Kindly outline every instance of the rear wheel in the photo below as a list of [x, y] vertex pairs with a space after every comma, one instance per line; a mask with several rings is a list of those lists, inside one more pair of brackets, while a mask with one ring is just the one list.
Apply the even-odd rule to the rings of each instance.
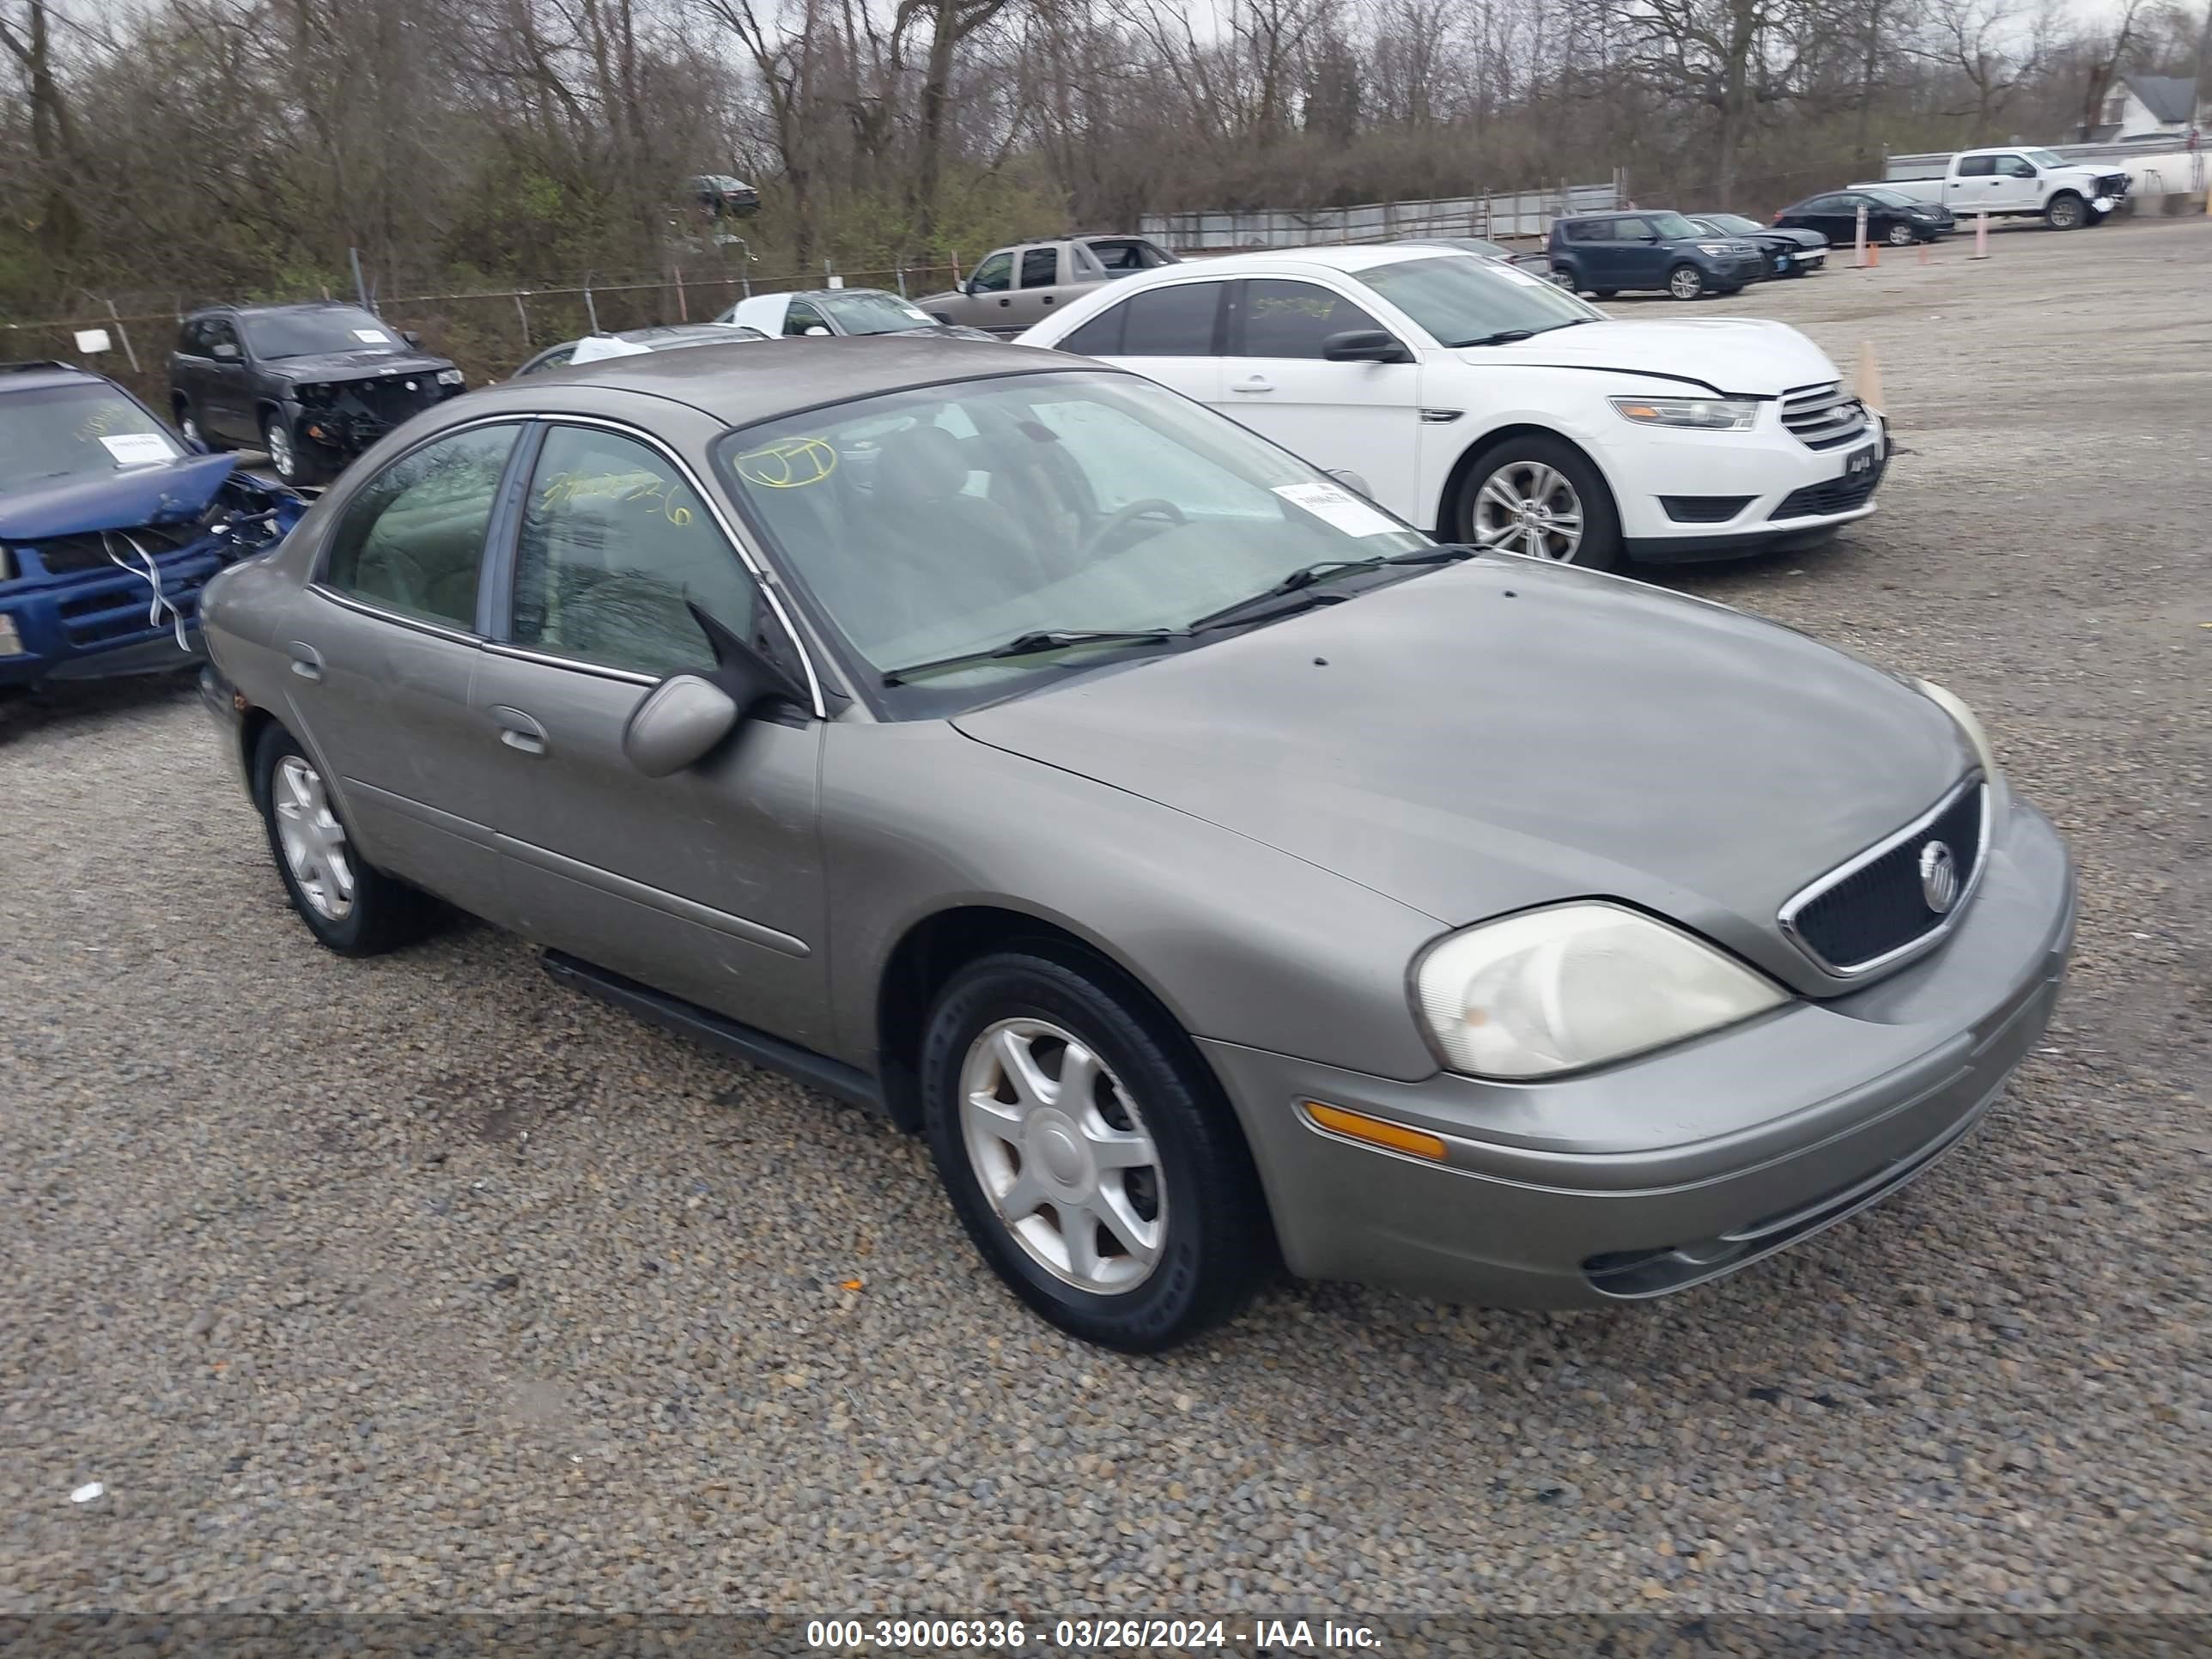
[[2053, 230], [2064, 231], [2077, 228], [2084, 222], [2087, 213], [2086, 204], [2079, 196], [2071, 192], [2061, 192], [2051, 199], [2046, 207], [2045, 216], [2048, 227]]
[[1485, 548], [1597, 569], [1614, 568], [1625, 554], [1618, 516], [1608, 490], [1595, 466], [1577, 447], [1557, 437], [1534, 434], [1506, 439], [1477, 458], [1464, 477], [1451, 527], [1457, 540]]
[[1704, 273], [1695, 266], [1686, 263], [1675, 266], [1667, 276], [1666, 289], [1674, 300], [1685, 301], [1695, 301], [1704, 296], [1707, 286]]
[[187, 399], [180, 397], [173, 400], [173, 412], [178, 430], [189, 445], [196, 445], [207, 453], [216, 453], [228, 447], [205, 428], [193, 407]]
[[1609, 301], [1616, 297], [1619, 290], [1613, 289], [1597, 289], [1593, 291], [1596, 298], [1601, 301]]
[[963, 969], [945, 987], [929, 1020], [921, 1065], [927, 1131], [933, 1158], [955, 1211], [978, 1250], [1020, 1299], [1051, 1322], [1088, 1341], [1135, 1352], [1166, 1349], [1229, 1317], [1243, 1302], [1272, 1259], [1271, 1235], [1251, 1158], [1233, 1116], [1188, 1042], [1112, 972], [1073, 951], [1065, 958], [1042, 950], [996, 952]]
[[319, 447], [299, 435], [288, 418], [274, 410], [264, 417], [263, 428], [264, 447], [278, 477], [288, 485], [299, 486], [324, 483], [329, 471]]
[[1553, 264], [1547, 272], [1547, 279], [1554, 285], [1573, 294], [1578, 294], [1583, 290], [1578, 275], [1571, 265]]
[[257, 745], [253, 774], [255, 799], [262, 811], [271, 851], [292, 905], [320, 943], [343, 956], [371, 956], [413, 942], [434, 928], [443, 915], [436, 901], [377, 872], [359, 857], [319, 769], [291, 733], [272, 724]]

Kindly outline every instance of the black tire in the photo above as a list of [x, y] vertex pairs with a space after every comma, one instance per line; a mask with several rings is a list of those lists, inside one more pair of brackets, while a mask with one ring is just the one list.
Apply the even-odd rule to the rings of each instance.
[[271, 410], [264, 416], [262, 429], [264, 452], [270, 455], [271, 468], [283, 483], [291, 487], [312, 486], [326, 482], [332, 472], [321, 446], [300, 435], [293, 423], [279, 411]]
[[2048, 228], [2055, 231], [2067, 231], [2079, 228], [2087, 221], [2087, 205], [2079, 195], [2072, 191], [2061, 191], [2047, 202], [2044, 216]]
[[188, 398], [179, 396], [173, 399], [173, 414], [179, 433], [189, 442], [195, 440], [210, 453], [220, 453], [230, 447], [228, 441], [217, 436], [199, 422]]
[[1693, 301], [1705, 297], [1709, 288], [1705, 273], [1693, 264], [1684, 263], [1673, 267], [1667, 274], [1665, 289], [1674, 300], [1684, 301]]
[[1599, 289], [1593, 291], [1597, 299], [1602, 301], [1609, 301], [1616, 297], [1619, 290], [1614, 289]]
[[[1084, 1340], [1127, 1352], [1156, 1352], [1188, 1340], [1236, 1313], [1275, 1259], [1273, 1234], [1250, 1154], [1232, 1111], [1188, 1040], [1145, 996], [1108, 965], [1078, 951], [1042, 945], [981, 957], [955, 975], [939, 994], [927, 1028], [921, 1065], [926, 1133], [952, 1206], [980, 1254], [1026, 1304], [1048, 1321]], [[1102, 1294], [1069, 1283], [1030, 1252], [984, 1189], [962, 1124], [963, 1074], [972, 1045], [994, 1026], [1014, 1019], [1056, 1026], [1089, 1047], [1127, 1097], [1160, 1160], [1142, 1170], [1164, 1226], [1157, 1263], [1131, 1288]]]
[[[282, 726], [270, 725], [257, 744], [252, 771], [254, 800], [263, 817], [270, 849], [293, 907], [321, 945], [345, 957], [373, 957], [414, 942], [434, 929], [447, 915], [439, 902], [373, 869], [354, 854], [347, 859], [354, 884], [349, 908], [343, 917], [334, 918], [316, 904], [295, 873], [284, 847], [278, 805], [278, 768], [289, 757], [313, 765], [297, 739]], [[340, 823], [349, 854], [352, 838]]]
[[1884, 239], [1893, 247], [1904, 247], [1911, 246], [1915, 239], [1915, 233], [1911, 222], [1904, 221], [1899, 221], [1893, 223], [1886, 233]]
[[1503, 468], [1522, 463], [1551, 466], [1566, 477], [1582, 506], [1583, 537], [1571, 560], [1560, 561], [1597, 570], [1615, 570], [1626, 558], [1617, 508], [1601, 474], [1582, 450], [1562, 438], [1543, 434], [1528, 434], [1505, 438], [1481, 452], [1466, 470], [1443, 529], [1447, 539], [1464, 544], [1478, 543], [1478, 507], [1483, 486]]
[[1547, 279], [1557, 286], [1572, 294], [1579, 295], [1583, 290], [1579, 276], [1571, 264], [1554, 262], [1547, 272]]

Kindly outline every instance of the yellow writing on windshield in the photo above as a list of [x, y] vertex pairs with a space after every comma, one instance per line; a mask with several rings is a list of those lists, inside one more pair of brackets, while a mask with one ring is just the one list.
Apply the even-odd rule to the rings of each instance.
[[640, 469], [615, 472], [558, 472], [547, 477], [539, 491], [539, 506], [544, 511], [586, 500], [605, 501], [654, 512], [676, 526], [688, 526], [696, 518], [692, 508], [678, 499], [680, 486], [672, 489], [667, 481], [647, 471]]
[[800, 437], [781, 440], [761, 449], [737, 456], [732, 465], [744, 481], [767, 489], [799, 488], [821, 482], [835, 472], [839, 457], [834, 446], [821, 437]]

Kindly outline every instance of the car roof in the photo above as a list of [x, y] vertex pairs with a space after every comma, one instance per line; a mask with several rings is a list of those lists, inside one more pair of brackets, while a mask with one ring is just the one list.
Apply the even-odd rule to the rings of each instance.
[[84, 383], [114, 384], [106, 377], [85, 368], [55, 360], [35, 360], [21, 362], [0, 362], [0, 395], [10, 392], [26, 392]]
[[350, 300], [318, 300], [289, 302], [216, 302], [196, 307], [187, 316], [216, 313], [243, 315], [260, 315], [278, 313], [336, 311], [356, 312], [364, 309], [357, 301]]
[[788, 300], [809, 300], [841, 297], [859, 295], [887, 293], [882, 289], [869, 287], [847, 287], [839, 289], [826, 288], [787, 291], [776, 296]]
[[1176, 265], [1161, 267], [1121, 281], [1163, 279], [1170, 272], [1176, 280], [1205, 276], [1212, 273], [1273, 272], [1299, 268], [1352, 273], [1412, 260], [1477, 256], [1434, 242], [1405, 242], [1390, 244], [1306, 247], [1260, 251], [1181, 260]]
[[[1075, 369], [1107, 372], [1097, 366], [1030, 347], [975, 342], [934, 335], [902, 334], [775, 339], [752, 343], [745, 352], [672, 350], [606, 358], [591, 364], [588, 381], [561, 378], [569, 392], [585, 385], [656, 396], [689, 405], [734, 426], [749, 424], [799, 410], [921, 386], [1013, 374]], [[470, 409], [489, 412], [496, 404], [529, 405], [544, 394], [534, 378], [501, 383], [469, 396]]]

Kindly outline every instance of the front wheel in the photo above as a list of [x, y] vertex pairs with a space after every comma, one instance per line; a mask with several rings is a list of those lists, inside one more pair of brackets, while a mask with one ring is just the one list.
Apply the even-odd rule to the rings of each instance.
[[329, 472], [316, 446], [298, 435], [292, 422], [279, 412], [271, 411], [264, 419], [263, 428], [264, 447], [270, 458], [272, 469], [286, 484], [296, 487], [323, 483]]
[[997, 952], [957, 974], [938, 999], [926, 1035], [921, 1068], [927, 1131], [935, 1164], [956, 1212], [978, 1251], [1020, 1298], [1047, 1320], [1085, 1340], [1133, 1352], [1165, 1350], [1228, 1317], [1244, 1302], [1270, 1259], [1272, 1237], [1252, 1161], [1235, 1119], [1187, 1040], [1102, 965], [1039, 950]]
[[1893, 247], [1903, 247], [1911, 246], [1914, 240], [1914, 232], [1909, 222], [1899, 222], [1891, 225], [1886, 235], [1886, 240]]
[[380, 954], [420, 938], [435, 926], [441, 914], [436, 901], [379, 872], [359, 857], [317, 766], [289, 732], [272, 724], [258, 744], [253, 767], [254, 798], [261, 809], [270, 848], [293, 907], [320, 943], [339, 954], [357, 957]]
[[1595, 296], [1601, 301], [1611, 301], [1617, 296], [1619, 289], [1601, 288], [1594, 290]]
[[1666, 289], [1674, 300], [1691, 302], [1703, 297], [1706, 291], [1707, 284], [1703, 272], [1693, 265], [1685, 264], [1675, 266], [1668, 275]]
[[2052, 198], [2046, 207], [2045, 216], [2048, 226], [2051, 230], [2064, 231], [2077, 228], [2084, 222], [2087, 210], [2085, 204], [2079, 196], [2068, 192], [2063, 192]]
[[1614, 569], [1625, 553], [1617, 511], [1601, 477], [1583, 453], [1561, 439], [1533, 434], [1507, 439], [1478, 458], [1466, 473], [1455, 509], [1452, 532], [1456, 540], [1492, 550], [1602, 570]]

